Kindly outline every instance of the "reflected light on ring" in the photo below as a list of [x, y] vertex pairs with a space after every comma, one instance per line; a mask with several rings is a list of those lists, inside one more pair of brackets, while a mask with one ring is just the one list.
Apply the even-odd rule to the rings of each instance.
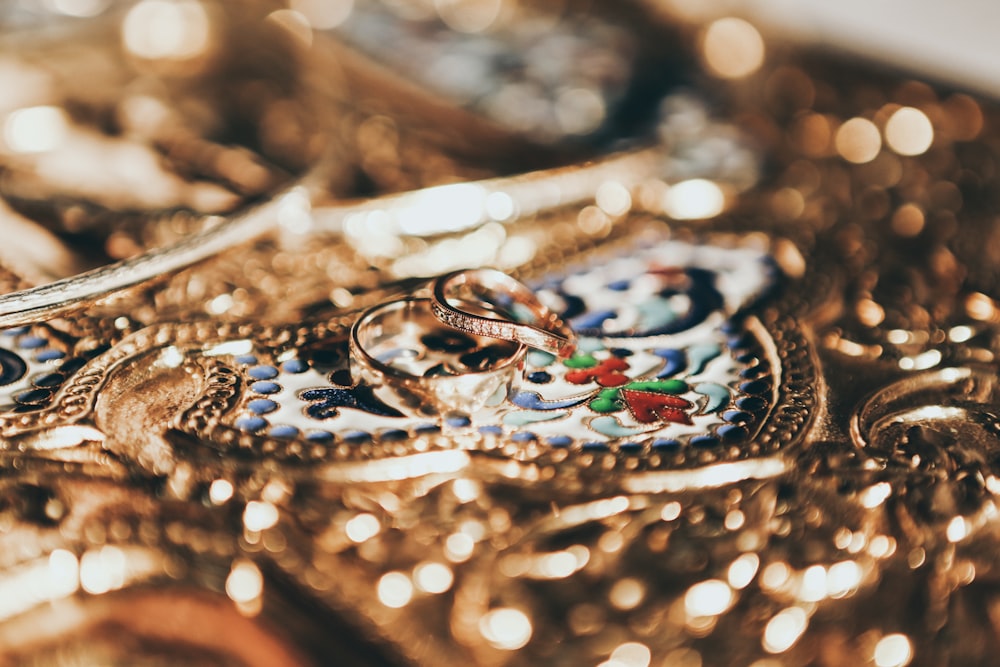
[[745, 523], [746, 518], [743, 512], [739, 510], [732, 510], [726, 514], [724, 521], [724, 525], [727, 530], [739, 530]]
[[902, 156], [915, 156], [926, 152], [933, 142], [934, 132], [930, 119], [921, 110], [911, 107], [902, 107], [893, 114], [886, 123], [885, 132], [886, 141], [890, 148]]
[[626, 512], [631, 505], [627, 496], [616, 496], [612, 498], [599, 500], [567, 509], [562, 515], [563, 519], [569, 523], [602, 520]]
[[975, 292], [966, 298], [965, 308], [970, 317], [981, 321], [991, 319], [995, 314], [997, 309], [993, 300], [987, 295], [980, 292]]
[[678, 518], [680, 515], [682, 507], [678, 501], [671, 501], [662, 508], [660, 516], [663, 521], [672, 521]]
[[278, 522], [279, 516], [277, 508], [272, 503], [257, 501], [249, 501], [246, 506], [243, 517], [243, 521], [247, 530], [257, 532], [265, 530], [272, 527]]
[[98, 550], [91, 550], [85, 553], [80, 560], [79, 574], [81, 587], [87, 592], [94, 595], [98, 595], [121, 588], [124, 584], [126, 571], [126, 562], [124, 553], [119, 548], [111, 546], [105, 546]]
[[632, 578], [624, 578], [615, 583], [612, 587], [609, 593], [609, 600], [614, 607], [621, 610], [630, 610], [640, 605], [645, 597], [646, 591], [645, 587], [639, 580]]
[[454, 581], [454, 575], [450, 567], [442, 563], [430, 562], [426, 562], [418, 564], [414, 570], [414, 581], [418, 589], [424, 592], [432, 594], [440, 594], [445, 592], [450, 589]]
[[637, 642], [627, 642], [620, 645], [613, 650], [610, 656], [610, 663], [625, 667], [649, 667], [652, 658], [652, 654], [649, 648], [644, 644]]
[[238, 604], [244, 604], [252, 602], [260, 597], [263, 591], [263, 578], [261, 572], [254, 563], [244, 560], [239, 560], [234, 563], [226, 580], [225, 589], [229, 598]]
[[214, 315], [222, 315], [229, 311], [234, 306], [234, 300], [230, 294], [221, 294], [210, 301], [205, 307], [208, 312]]
[[960, 325], [951, 328], [948, 333], [949, 340], [956, 343], [964, 343], [971, 339], [975, 333], [975, 330], [968, 326]]
[[823, 600], [827, 594], [827, 573], [826, 568], [822, 565], [814, 565], [807, 568], [802, 575], [801, 583], [799, 589], [799, 599], [805, 602], [817, 602]]
[[482, 220], [485, 209], [487, 194], [481, 186], [469, 183], [457, 183], [429, 188], [414, 195], [412, 204], [404, 207], [395, 214], [402, 233], [414, 235], [423, 235], [457, 231], [476, 225]]
[[762, 646], [768, 652], [777, 654], [786, 651], [796, 643], [808, 626], [808, 617], [805, 611], [798, 607], [791, 607], [783, 610], [773, 617], [766, 626], [762, 639]]
[[295, 188], [280, 199], [276, 213], [279, 224], [286, 230], [295, 234], [306, 234], [313, 226], [310, 197], [304, 188]]
[[380, 523], [376, 517], [369, 513], [361, 513], [349, 520], [345, 525], [345, 532], [348, 538], [353, 542], [359, 544], [365, 542], [379, 533], [381, 528]]
[[761, 576], [761, 587], [766, 591], [777, 591], [786, 585], [791, 575], [791, 571], [788, 565], [783, 562], [779, 561], [770, 564], [765, 567]]
[[904, 667], [911, 661], [913, 654], [911, 642], [906, 635], [896, 633], [884, 636], [875, 646], [873, 657], [876, 667]]
[[157, 363], [168, 368], [179, 368], [185, 359], [184, 353], [179, 350], [174, 346], [170, 346], [163, 349], [159, 356]]
[[56, 107], [48, 106], [36, 106], [17, 110], [8, 115], [4, 123], [3, 134], [5, 144], [9, 150], [18, 153], [38, 153], [53, 150], [62, 144], [68, 132], [68, 119], [64, 111]]
[[701, 219], [710, 218], [722, 212], [725, 206], [725, 197], [720, 187], [714, 182], [704, 179], [692, 179], [678, 183], [668, 188], [664, 196], [663, 203], [664, 212], [669, 216], [678, 220]]
[[540, 575], [549, 578], [555, 579], [568, 577], [576, 570], [577, 562], [574, 555], [566, 551], [560, 551], [543, 556], [538, 564], [537, 568]]
[[855, 117], [842, 124], [835, 135], [835, 146], [839, 155], [848, 161], [857, 164], [862, 164], [872, 161], [878, 154], [881, 149], [881, 137], [875, 124], [865, 118]]
[[50, 554], [48, 562], [47, 580], [48, 596], [53, 599], [70, 595], [78, 589], [80, 584], [79, 577], [79, 563], [75, 554], [63, 549], [56, 549]]
[[0, 575], [0, 620], [5, 620], [30, 609], [39, 603], [72, 595], [79, 587], [79, 568], [75, 555], [65, 550], [57, 549], [46, 559], [39, 559], [32, 563], [10, 568]]
[[902, 345], [911, 341], [912, 333], [902, 329], [892, 329], [887, 332], [886, 336], [886, 340], [893, 345]]
[[588, 564], [590, 557], [590, 550], [581, 545], [575, 545], [566, 550], [543, 554], [535, 557], [528, 570], [528, 575], [534, 578], [547, 579], [557, 579], [569, 577]]
[[758, 572], [760, 561], [758, 556], [754, 553], [744, 553], [733, 561], [728, 569], [727, 578], [729, 585], [738, 590], [742, 589], [749, 585]]
[[986, 479], [986, 486], [987, 490], [994, 495], [1000, 495], [1000, 479], [994, 475], [989, 475]]
[[452, 491], [458, 501], [464, 503], [470, 502], [478, 498], [481, 491], [480, 484], [476, 480], [465, 478], [461, 478], [454, 481], [452, 487]]
[[703, 52], [705, 60], [712, 71], [722, 78], [735, 79], [745, 77], [757, 71], [762, 65], [764, 58], [764, 42], [759, 32], [749, 23], [739, 18], [727, 17], [715, 21], [706, 30], [703, 42]]
[[232, 340], [217, 344], [205, 350], [203, 353], [209, 356], [236, 355], [249, 354], [253, 349], [253, 342], [248, 339], [239, 339], [237, 340]]
[[232, 498], [234, 491], [232, 483], [224, 479], [216, 479], [211, 484], [209, 488], [209, 499], [212, 504], [216, 505], [220, 505], [226, 502]]
[[859, 322], [865, 326], [874, 327], [880, 324], [885, 319], [885, 312], [883, 307], [872, 299], [861, 299], [856, 306], [855, 311], [857, 315]]
[[458, 532], [448, 536], [445, 541], [445, 555], [451, 562], [463, 562], [469, 559], [472, 554], [475, 544], [474, 540], [467, 534]]
[[868, 546], [868, 553], [875, 558], [885, 558], [890, 556], [895, 553], [896, 545], [894, 538], [883, 535], [876, 535], [871, 540]]
[[956, 543], [961, 541], [967, 537], [971, 531], [968, 521], [963, 516], [955, 516], [949, 523], [946, 529], [946, 535], [949, 542]]
[[513, 608], [498, 608], [488, 612], [480, 619], [479, 626], [480, 633], [487, 642], [495, 648], [503, 650], [516, 650], [522, 648], [530, 641], [533, 631], [531, 620], [524, 612]]
[[898, 362], [899, 367], [904, 370], [925, 370], [933, 367], [939, 364], [942, 359], [942, 354], [939, 350], [931, 349], [914, 356], [904, 357], [900, 358]]
[[406, 574], [399, 572], [391, 572], [382, 576], [377, 585], [377, 593], [379, 601], [388, 608], [401, 608], [407, 605], [412, 599], [414, 591], [412, 582]]
[[861, 568], [855, 561], [848, 560], [836, 563], [831, 566], [826, 576], [827, 595], [835, 599], [845, 597], [855, 590], [860, 585], [863, 575]]
[[209, 18], [202, 4], [194, 0], [144, 0], [131, 8], [126, 16], [122, 26], [122, 37], [126, 50], [139, 57], [150, 60], [164, 59], [187, 60], [202, 55], [209, 47], [210, 29]]
[[577, 224], [580, 230], [592, 236], [602, 236], [610, 232], [612, 225], [612, 219], [603, 209], [598, 206], [585, 206], [579, 212], [577, 218]]
[[716, 579], [712, 579], [694, 585], [689, 588], [684, 599], [685, 611], [690, 618], [717, 616], [729, 609], [734, 600], [733, 591], [726, 582]]
[[490, 218], [497, 221], [505, 221], [510, 219], [516, 214], [516, 209], [514, 199], [506, 192], [499, 191], [492, 193], [486, 197], [485, 205], [486, 211]]
[[892, 486], [887, 482], [880, 482], [869, 487], [862, 492], [861, 497], [861, 502], [864, 507], [868, 509], [873, 509], [881, 505], [885, 500], [889, 498], [892, 492]]
[[632, 200], [631, 195], [626, 187], [617, 181], [606, 181], [599, 186], [596, 193], [595, 201], [598, 207], [599, 207], [608, 214], [614, 216], [620, 216], [628, 213], [632, 206]]

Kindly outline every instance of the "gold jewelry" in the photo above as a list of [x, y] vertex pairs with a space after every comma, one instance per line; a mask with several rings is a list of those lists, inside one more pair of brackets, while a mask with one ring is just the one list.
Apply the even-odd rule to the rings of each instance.
[[[554, 313], [542, 304], [528, 287], [504, 273], [493, 269], [468, 269], [445, 274], [432, 282], [432, 311], [435, 317], [448, 326], [473, 334], [517, 342], [530, 347], [552, 353], [561, 358], [570, 357], [576, 346], [576, 337], [573, 331]], [[456, 305], [471, 300], [475, 303], [482, 302], [506, 315], [509, 319], [475, 315]]]
[[352, 326], [350, 335], [351, 375], [356, 384], [369, 387], [374, 394], [388, 405], [410, 415], [467, 419], [488, 405], [497, 405], [503, 402], [517, 384], [516, 378], [523, 365], [525, 350], [522, 344], [498, 341], [472, 332], [464, 333], [442, 325], [432, 315], [432, 301], [420, 298], [405, 298], [378, 305], [364, 312]]
[[[490, 221], [504, 223], [531, 217], [549, 209], [572, 206], [590, 200], [601, 184], [610, 183], [622, 193], [659, 178], [666, 160], [665, 148], [645, 149], [600, 161], [582, 168], [560, 168], [507, 178], [436, 187], [357, 202], [312, 208], [312, 202], [322, 191], [326, 167], [320, 167], [270, 200], [231, 217], [212, 216], [207, 227], [177, 242], [104, 267], [47, 284], [0, 295], [0, 327], [19, 326], [72, 313], [163, 278], [278, 229], [291, 242], [304, 242], [314, 235], [321, 238], [333, 235], [358, 246], [363, 253], [372, 242], [380, 243], [383, 250], [402, 239], [428, 237], [474, 229]], [[456, 196], [471, 214], [456, 219], [452, 212]], [[374, 229], [364, 221], [376, 217], [390, 225]]]
[[[663, 146], [568, 169], [468, 182], [468, 173], [432, 150], [414, 155], [391, 137], [406, 117], [347, 118], [342, 133], [371, 151], [341, 164], [373, 193], [419, 179], [397, 178], [400, 164], [426, 163], [427, 182], [464, 181], [351, 203], [314, 199], [324, 186], [287, 193], [246, 226], [231, 217], [196, 265], [140, 258], [134, 289], [120, 273], [109, 283], [68, 281], [81, 314], [0, 333], [0, 664], [183, 662], [264, 664], [545, 665], [878, 665], [990, 664], [998, 628], [995, 582], [1000, 484], [1000, 236], [997, 232], [1000, 151], [997, 107], [969, 96], [799, 52], [766, 51], [754, 27], [727, 17], [681, 37], [709, 67], [684, 77], [699, 86], [711, 75], [712, 98], [759, 142], [769, 171], [754, 188], [728, 171], [735, 157], [732, 125], [713, 124], [681, 95], [667, 99], [658, 132]], [[566, 358], [505, 340], [475, 338], [438, 322], [425, 280], [397, 280], [466, 270], [467, 285], [441, 284], [445, 302], [463, 314], [509, 324], [505, 293], [519, 290], [481, 266], [493, 266], [530, 286], [577, 336], [576, 352]], [[450, 20], [473, 4], [478, 20], [524, 21], [529, 28], [538, 3], [390, 3], [409, 14], [432, 5]], [[305, 43], [321, 35], [303, 22], [333, 20], [317, 2], [264, 9], [279, 35]], [[536, 61], [573, 113], [595, 99], [545, 58]], [[665, 44], [659, 18], [665, 2], [619, 4], [607, 12], [638, 12], [629, 37], [648, 31]], [[225, 4], [135, 2], [146, 17], [210, 16]], [[14, 315], [71, 313], [35, 297], [15, 302]], [[296, 104], [280, 101], [275, 128], [297, 135]], [[464, 339], [508, 352], [465, 359]], [[38, 3], [39, 11], [85, 10], [102, 2]], [[476, 145], [447, 118], [436, 133]], [[532, 168], [498, 159], [481, 173]], [[497, 388], [486, 402], [462, 380]], [[605, 71], [606, 59], [586, 59], [587, 72]], [[332, 76], [313, 62], [305, 75]]]

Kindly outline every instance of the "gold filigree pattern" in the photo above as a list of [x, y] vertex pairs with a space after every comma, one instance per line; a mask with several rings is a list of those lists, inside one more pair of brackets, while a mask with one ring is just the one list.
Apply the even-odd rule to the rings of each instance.
[[[596, 665], [602, 667], [991, 665], [997, 652], [998, 437], [1000, 110], [965, 92], [776, 40], [739, 17], [707, 18], [681, 3], [414, 2], [249, 2], [239, 8], [200, 0], [58, 1], [0, 7], [0, 82], [0, 220], [10, 231], [10, 249], [1, 251], [0, 344], [0, 665], [160, 664], [255, 665]], [[466, 410], [428, 398], [406, 404], [356, 369], [348, 338], [360, 312], [408, 297], [424, 298], [434, 277], [486, 266], [513, 276], [574, 331], [576, 350], [565, 358], [523, 348], [499, 389]], [[467, 335], [426, 326], [375, 362], [404, 361], [422, 386], [497, 362]], [[463, 363], [418, 365], [429, 350]], [[516, 298], [495, 308], [517, 319]]]

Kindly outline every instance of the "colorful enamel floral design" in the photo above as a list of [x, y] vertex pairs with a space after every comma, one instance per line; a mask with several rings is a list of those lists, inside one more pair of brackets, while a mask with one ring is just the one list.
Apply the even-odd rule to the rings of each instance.
[[[581, 335], [579, 351], [563, 361], [543, 351], [529, 351], [519, 384], [506, 396], [496, 396], [479, 414], [435, 413], [430, 409], [426, 418], [409, 417], [375, 397], [368, 387], [351, 384], [347, 354], [334, 343], [321, 354], [304, 354], [268, 365], [251, 355], [236, 358], [247, 376], [249, 392], [231, 423], [240, 432], [278, 438], [304, 438], [316, 441], [379, 441], [421, 433], [455, 430], [557, 447], [650, 446], [656, 448], [715, 445], [746, 440], [763, 422], [777, 392], [774, 364], [763, 351], [760, 328], [752, 333], [743, 320], [747, 307], [773, 284], [773, 267], [765, 254], [753, 249], [692, 244], [661, 240], [636, 253], [631, 247], [618, 256], [596, 258], [573, 274], [543, 277], [535, 286], [540, 297], [567, 319]], [[476, 354], [456, 340], [424, 342], [456, 354]]]
[[[73, 359], [45, 326], [39, 326], [31, 330], [26, 327], [8, 329], [0, 333], [0, 409], [22, 412], [39, 409], [50, 403], [54, 393], [67, 377], [81, 367], [86, 360], [81, 357]], [[96, 349], [93, 354], [102, 351]]]

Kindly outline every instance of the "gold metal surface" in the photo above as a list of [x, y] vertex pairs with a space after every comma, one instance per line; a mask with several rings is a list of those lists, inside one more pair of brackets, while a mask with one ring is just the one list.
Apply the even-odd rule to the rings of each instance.
[[[707, 19], [670, 2], [536, 4], [509, 0], [293, 2], [47, 0], [0, 7], [0, 224], [5, 233], [0, 255], [0, 370], [0, 665], [590, 665], [606, 667], [990, 665], [1000, 649], [997, 555], [1000, 544], [1000, 360], [1000, 114], [994, 102], [934, 81], [777, 40], [738, 16]], [[456, 408], [433, 393], [435, 378], [361, 372], [349, 332], [363, 311], [377, 315], [435, 275], [486, 266], [514, 276], [575, 331], [581, 345], [567, 360], [517, 347], [511, 373]], [[482, 351], [441, 334], [429, 312], [369, 321], [363, 351], [406, 337], [460, 356]]]

